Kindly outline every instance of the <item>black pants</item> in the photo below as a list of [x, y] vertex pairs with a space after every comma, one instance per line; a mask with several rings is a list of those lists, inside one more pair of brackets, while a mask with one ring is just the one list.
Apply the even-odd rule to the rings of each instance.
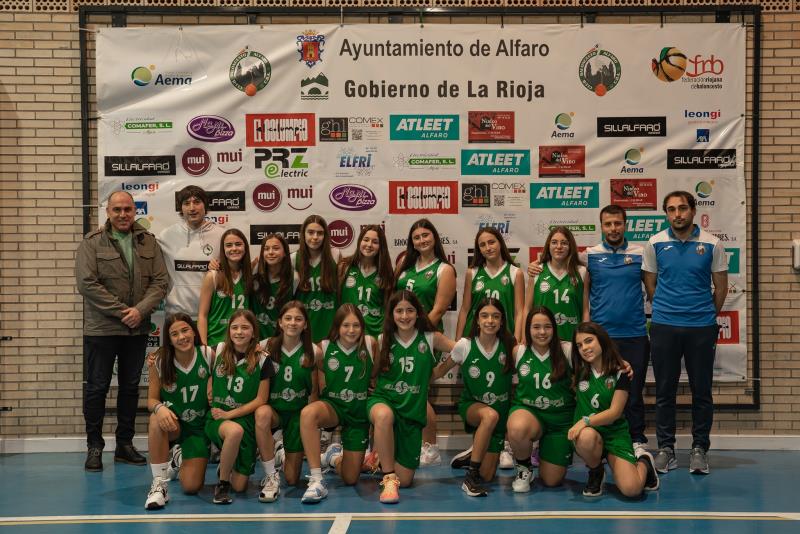
[[115, 360], [118, 360], [118, 384], [116, 440], [118, 444], [131, 444], [135, 430], [135, 420], [138, 403], [139, 383], [144, 363], [147, 340], [147, 335], [134, 336], [84, 336], [85, 374], [83, 413], [85, 420], [88, 447], [104, 448], [105, 443], [102, 436], [102, 429], [107, 394], [109, 389]]
[[652, 323], [650, 328], [651, 356], [656, 382], [656, 428], [659, 447], [674, 447], [676, 422], [676, 399], [681, 368], [681, 357], [684, 359], [692, 396], [692, 447], [700, 447], [707, 451], [710, 446], [710, 432], [713, 421], [713, 405], [712, 392], [713, 372], [716, 344], [719, 327], [715, 325], [700, 327], [678, 327]]
[[630, 436], [633, 442], [648, 443], [645, 434], [645, 408], [643, 398], [643, 392], [650, 355], [650, 344], [648, 336], [638, 336], [640, 337], [613, 338], [623, 359], [629, 362], [634, 372], [629, 396], [624, 413], [629, 425]]

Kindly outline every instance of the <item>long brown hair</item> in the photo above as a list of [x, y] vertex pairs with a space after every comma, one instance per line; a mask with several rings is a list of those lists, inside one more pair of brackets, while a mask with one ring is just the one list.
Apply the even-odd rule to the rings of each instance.
[[285, 238], [281, 234], [270, 233], [263, 239], [259, 253], [256, 271], [252, 276], [255, 282], [254, 297], [264, 306], [268, 305], [270, 297], [272, 297], [269, 271], [269, 267], [264, 258], [264, 250], [268, 241], [273, 239], [279, 241], [284, 253], [284, 257], [280, 264], [279, 275], [280, 282], [275, 299], [275, 307], [281, 307], [291, 296], [293, 287], [294, 275], [294, 270], [291, 262], [289, 246]]
[[225, 374], [229, 376], [234, 375], [237, 362], [237, 354], [232, 340], [230, 334], [230, 327], [236, 319], [243, 317], [250, 323], [253, 329], [253, 335], [245, 351], [245, 356], [247, 363], [247, 372], [252, 373], [258, 364], [260, 351], [258, 347], [258, 334], [259, 328], [257, 320], [254, 314], [249, 310], [245, 309], [235, 310], [229, 319], [222, 351], [217, 356], [222, 362], [222, 368]]
[[378, 237], [379, 245], [378, 252], [375, 259], [377, 273], [376, 282], [379, 288], [385, 293], [390, 291], [394, 286], [394, 276], [387, 242], [384, 230], [378, 225], [370, 224], [362, 227], [356, 243], [356, 248], [354, 254], [340, 261], [340, 282], [339, 286], [341, 294], [341, 286], [345, 281], [347, 273], [351, 267], [358, 267], [363, 259], [360, 249], [360, 244], [365, 235], [368, 231], [375, 231]]
[[286, 312], [292, 309], [298, 309], [305, 319], [306, 325], [300, 336], [303, 353], [302, 367], [307, 368], [313, 367], [315, 362], [314, 353], [314, 349], [311, 334], [308, 314], [306, 309], [301, 301], [293, 300], [286, 303], [282, 306], [278, 315], [278, 320], [276, 334], [267, 341], [267, 352], [272, 361], [280, 365], [282, 357], [282, 347], [284, 339], [284, 333], [280, 325], [280, 320]]
[[323, 229], [324, 235], [323, 242], [320, 248], [321, 256], [321, 290], [327, 293], [335, 293], [337, 286], [337, 273], [336, 266], [331, 249], [330, 236], [327, 223], [323, 217], [312, 214], [305, 219], [300, 230], [300, 241], [297, 256], [296, 266], [299, 279], [298, 291], [305, 292], [311, 291], [310, 276], [311, 269], [310, 260], [310, 252], [305, 239], [305, 233], [308, 226], [313, 223], [319, 224]]
[[499, 244], [500, 248], [500, 257], [506, 262], [511, 265], [517, 265], [510, 253], [502, 235], [496, 228], [490, 227], [485, 227], [478, 230], [475, 237], [473, 258], [470, 267], [473, 268], [479, 268], [485, 266], [487, 262], [485, 256], [480, 252], [479, 245], [479, 241], [481, 234], [486, 233], [490, 234], [495, 237]]
[[492, 306], [499, 310], [501, 315], [501, 327], [496, 335], [506, 354], [506, 359], [504, 363], [504, 372], [507, 373], [513, 372], [515, 368], [514, 362], [513, 351], [516, 344], [515, 338], [508, 329], [508, 323], [506, 313], [502, 304], [498, 299], [491, 297], [484, 297], [478, 302], [471, 327], [468, 337], [476, 343], [480, 332], [478, 317], [483, 307]]
[[162, 334], [162, 345], [158, 351], [157, 358], [160, 358], [159, 363], [159, 373], [162, 386], [174, 384], [177, 379], [177, 373], [174, 361], [176, 353], [174, 345], [172, 343], [169, 332], [172, 325], [177, 322], [184, 322], [188, 324], [192, 330], [194, 337], [194, 347], [199, 346], [201, 339], [196, 324], [190, 316], [182, 312], [179, 312], [168, 315], [165, 319]]
[[573, 388], [582, 380], [586, 380], [589, 376], [591, 369], [591, 365], [583, 360], [577, 347], [576, 341], [576, 337], [578, 333], [590, 334], [596, 337], [600, 345], [602, 351], [601, 358], [603, 375], [613, 375], [623, 368], [624, 363], [616, 345], [603, 327], [596, 323], [592, 322], [582, 322], [577, 326], [573, 335], [572, 344], [572, 358], [574, 371]]
[[568, 366], [568, 362], [559, 338], [555, 316], [549, 308], [542, 306], [534, 306], [527, 314], [525, 322], [525, 341], [527, 346], [533, 352], [533, 341], [531, 333], [531, 326], [533, 318], [537, 314], [546, 316], [550, 322], [553, 329], [552, 337], [549, 346], [549, 350], [551, 370], [551, 380], [554, 382], [562, 379], [566, 373]]
[[234, 235], [243, 241], [244, 245], [244, 254], [239, 266], [240, 274], [243, 278], [245, 295], [249, 295], [252, 293], [253, 283], [249, 245], [248, 240], [241, 231], [235, 228], [232, 228], [225, 231], [222, 235], [220, 241], [220, 253], [219, 257], [220, 271], [223, 276], [216, 279], [216, 289], [220, 290], [228, 296], [232, 296], [234, 292], [234, 285], [232, 267], [225, 254], [224, 242], [227, 236]]
[[541, 261], [542, 264], [552, 261], [552, 256], [550, 252], [550, 244], [551, 240], [556, 233], [560, 233], [565, 236], [569, 244], [569, 254], [567, 260], [567, 270], [570, 277], [570, 282], [573, 286], [577, 286], [580, 279], [578, 267], [584, 264], [579, 259], [578, 251], [575, 239], [571, 231], [567, 228], [563, 226], [557, 226], [550, 231], [546, 239], [543, 254], [542, 252]]
[[394, 341], [394, 336], [398, 329], [393, 317], [394, 308], [402, 301], [407, 301], [414, 307], [417, 313], [417, 318], [415, 322], [415, 327], [418, 331], [425, 332], [435, 332], [435, 330], [418, 298], [413, 292], [406, 290], [398, 290], [391, 295], [387, 303], [378, 363], [376, 367], [375, 374], [389, 372], [389, 355], [391, 346]]
[[413, 232], [420, 227], [428, 230], [432, 233], [434, 240], [434, 254], [436, 258], [447, 264], [450, 264], [445, 254], [441, 239], [438, 232], [432, 222], [426, 218], [422, 218], [413, 223], [408, 232], [406, 251], [400, 264], [395, 272], [395, 283], [402, 273], [415, 266], [419, 256], [419, 252], [414, 248], [412, 236]]
[[[363, 315], [359, 309], [352, 303], [343, 303], [337, 310], [334, 316], [328, 338], [331, 343], [337, 342], [340, 336], [340, 329], [347, 316], [352, 314], [356, 317], [361, 327], [361, 338], [355, 349], [359, 359], [365, 364], [369, 353], [366, 340], [366, 327]], [[364, 365], [363, 369], [366, 370], [367, 366]]]

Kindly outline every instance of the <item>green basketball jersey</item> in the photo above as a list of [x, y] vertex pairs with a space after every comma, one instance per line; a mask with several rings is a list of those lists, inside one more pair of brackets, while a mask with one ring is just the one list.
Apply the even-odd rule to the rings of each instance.
[[[622, 370], [613, 375], [597, 375], [592, 369], [587, 379], [582, 380], [577, 384], [575, 419], [601, 412], [610, 408], [612, 400], [622, 375]], [[621, 430], [624, 428], [627, 433], [628, 425], [624, 415], [604, 428]]]
[[513, 334], [515, 326], [514, 287], [514, 282], [518, 268], [513, 265], [506, 263], [493, 277], [487, 272], [485, 266], [472, 270], [471, 299], [471, 306], [466, 319], [463, 336], [468, 336], [474, 319], [477, 306], [483, 298], [490, 297], [499, 300], [503, 307], [508, 321], [508, 330]]
[[324, 354], [323, 365], [323, 370], [325, 381], [325, 387], [321, 395], [322, 399], [334, 404], [344, 412], [352, 421], [363, 423], [367, 422], [366, 409], [366, 404], [373, 363], [373, 358], [368, 349], [364, 349], [364, 354], [360, 354], [356, 347], [349, 352], [345, 351], [338, 343], [323, 339], [321, 346]]
[[[244, 276], [240, 275], [239, 279], [235, 283], [232, 297], [219, 290], [215, 290], [212, 294], [211, 303], [208, 315], [207, 338], [208, 346], [215, 346], [224, 341], [229, 319], [237, 309], [249, 309], [249, 296], [245, 294]], [[221, 277], [221, 272], [216, 275]]]
[[[427, 424], [427, 394], [432, 372], [437, 362], [433, 352], [433, 333], [417, 332], [407, 345], [402, 343], [395, 335], [391, 340], [391, 346], [389, 354], [389, 368], [387, 372], [378, 375], [374, 396], [386, 399], [399, 415], [406, 419], [417, 422], [423, 426]], [[381, 338], [381, 343], [387, 342]]]
[[496, 409], [499, 413], [506, 413], [510, 404], [510, 394], [513, 374], [504, 372], [505, 359], [513, 356], [506, 354], [502, 344], [497, 339], [496, 346], [489, 352], [484, 352], [477, 339], [462, 338], [457, 344], [462, 344], [462, 348], [455, 352], [459, 354], [467, 354], [461, 362], [461, 369], [464, 386], [461, 396], [461, 401], [474, 401], [481, 402]]
[[[211, 363], [210, 361], [211, 355], [209, 347], [196, 347], [194, 360], [185, 369], [175, 360], [176, 374], [176, 380], [174, 384], [165, 385], [162, 380], [160, 393], [162, 402], [176, 414], [180, 420], [188, 425], [202, 429], [205, 422], [205, 416], [208, 410], [207, 386], [210, 374]], [[160, 358], [155, 363], [155, 369], [160, 373]]]
[[246, 358], [241, 359], [237, 364], [234, 373], [230, 375], [225, 374], [220, 355], [225, 344], [220, 343], [217, 347], [212, 384], [212, 407], [219, 408], [227, 412], [246, 404], [256, 398], [261, 380], [262, 368], [267, 358], [265, 353], [259, 352], [259, 360], [252, 372], [248, 373]]
[[[280, 306], [277, 305], [276, 300], [280, 284], [280, 280], [270, 280], [270, 295], [267, 303], [262, 304], [255, 294], [250, 300], [251, 310], [255, 314], [259, 324], [259, 339], [262, 340], [273, 336], [276, 332], [278, 315]], [[256, 291], [259, 288], [255, 287]]]
[[415, 266], [401, 273], [398, 279], [396, 286], [398, 290], [407, 290], [413, 292], [418, 298], [421, 304], [427, 313], [431, 311], [435, 302], [438, 283], [438, 270], [442, 260], [437, 259], [422, 270], [417, 270]]
[[303, 358], [302, 343], [299, 343], [291, 353], [287, 353], [285, 349], [281, 349], [281, 363], [276, 365], [276, 375], [271, 379], [270, 388], [269, 403], [274, 409], [282, 411], [299, 411], [308, 403], [308, 398], [312, 390], [312, 379], [313, 367], [302, 367]]
[[537, 306], [544, 306], [551, 310], [555, 316], [559, 338], [564, 341], [571, 341], [575, 328], [582, 319], [583, 295], [583, 281], [582, 276], [585, 271], [581, 266], [577, 285], [573, 285], [568, 272], [560, 279], [551, 272], [549, 263], [544, 263], [542, 272], [534, 279], [534, 295], [533, 304]]
[[[551, 381], [552, 364], [549, 351], [543, 355], [539, 355], [530, 347], [519, 347], [515, 357], [518, 382], [514, 395], [513, 403], [551, 412], [558, 412], [565, 411], [572, 414], [575, 407], [575, 397], [571, 388], [571, 368], [568, 364], [561, 379], [555, 382]], [[568, 352], [566, 361], [569, 362]]]
[[309, 317], [309, 321], [311, 326], [312, 340], [317, 343], [323, 340], [329, 333], [337, 307], [335, 292], [330, 293], [326, 292], [321, 289], [321, 261], [315, 266], [311, 266], [310, 271], [310, 291], [302, 291], [298, 288], [295, 294], [295, 298], [303, 303], [306, 307]]
[[379, 335], [383, 327], [385, 294], [378, 284], [377, 270], [365, 277], [359, 266], [354, 265], [347, 270], [341, 288], [341, 303], [352, 303], [360, 310], [364, 318], [367, 334], [373, 336]]

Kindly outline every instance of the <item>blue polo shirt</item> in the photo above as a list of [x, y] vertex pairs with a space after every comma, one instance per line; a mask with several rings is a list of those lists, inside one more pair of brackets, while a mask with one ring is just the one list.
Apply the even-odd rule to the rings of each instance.
[[670, 228], [660, 232], [651, 237], [644, 249], [643, 270], [657, 274], [657, 283], [652, 306], [652, 322], [671, 326], [692, 327], [710, 326], [716, 324], [716, 311], [711, 290], [711, 273], [727, 271], [727, 261], [723, 247], [715, 236], [695, 226], [687, 241], [679, 241]]
[[624, 338], [646, 336], [646, 322], [644, 308], [644, 295], [641, 279], [641, 272], [643, 257], [643, 247], [637, 244], [629, 244], [626, 239], [618, 248], [612, 247], [605, 241], [586, 250], [586, 257], [590, 283], [589, 303], [591, 319], [604, 327], [612, 338]]

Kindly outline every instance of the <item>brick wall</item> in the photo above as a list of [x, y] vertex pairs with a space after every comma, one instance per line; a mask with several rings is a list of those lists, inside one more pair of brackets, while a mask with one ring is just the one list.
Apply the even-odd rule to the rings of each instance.
[[[81, 325], [81, 299], [74, 287], [73, 257], [82, 232], [81, 139], [77, 0], [0, 0], [0, 259], [0, 335], [13, 338], [0, 343], [0, 406], [10, 406], [14, 411], [0, 413], [0, 437], [47, 435], [82, 435], [81, 394], [82, 366]], [[800, 83], [800, 2], [764, 0], [760, 212], [761, 322], [762, 411], [717, 414], [714, 434], [798, 434], [800, 425], [800, 360], [791, 349], [800, 338], [800, 276], [791, 269], [789, 250], [792, 237], [800, 237], [800, 187], [793, 184], [800, 179], [800, 90], [793, 84]], [[253, 0], [246, 5], [266, 6], [271, 5], [451, 5], [694, 5], [717, 2], [656, 0], [610, 0], [550, 2], [546, 0], [451, 1], [361, 0], [345, 1]], [[131, 16], [127, 24], [220, 24], [243, 23], [243, 17], [182, 17]], [[719, 403], [749, 403], [749, 385], [720, 386], [715, 394]], [[236, 0], [163, 0], [148, 5], [244, 5]], [[457, 390], [441, 386], [433, 392], [436, 404], [451, 404]], [[457, 416], [442, 416], [439, 433], [462, 432]], [[497, 23], [499, 18], [474, 16], [433, 22]], [[110, 25], [110, 17], [94, 16], [87, 29]], [[575, 17], [537, 17], [535, 22], [576, 22]], [[533, 17], [505, 17], [507, 23], [533, 22]], [[283, 17], [275, 22], [304, 23], [307, 17]], [[109, 0], [87, 0], [82, 4], [105, 5]], [[144, 434], [145, 417], [139, 417], [139, 433]], [[684, 413], [679, 416], [684, 431], [689, 417]], [[752, 28], [747, 49], [752, 58]], [[352, 22], [368, 22], [367, 18], [346, 18]], [[752, 184], [748, 182], [748, 206], [752, 197]], [[314, 24], [331, 21], [313, 16]], [[371, 17], [370, 22], [386, 22], [385, 18]], [[753, 268], [748, 246], [748, 270]], [[93, 33], [86, 34], [93, 50]], [[636, 22], [653, 20], [636, 16]]]

